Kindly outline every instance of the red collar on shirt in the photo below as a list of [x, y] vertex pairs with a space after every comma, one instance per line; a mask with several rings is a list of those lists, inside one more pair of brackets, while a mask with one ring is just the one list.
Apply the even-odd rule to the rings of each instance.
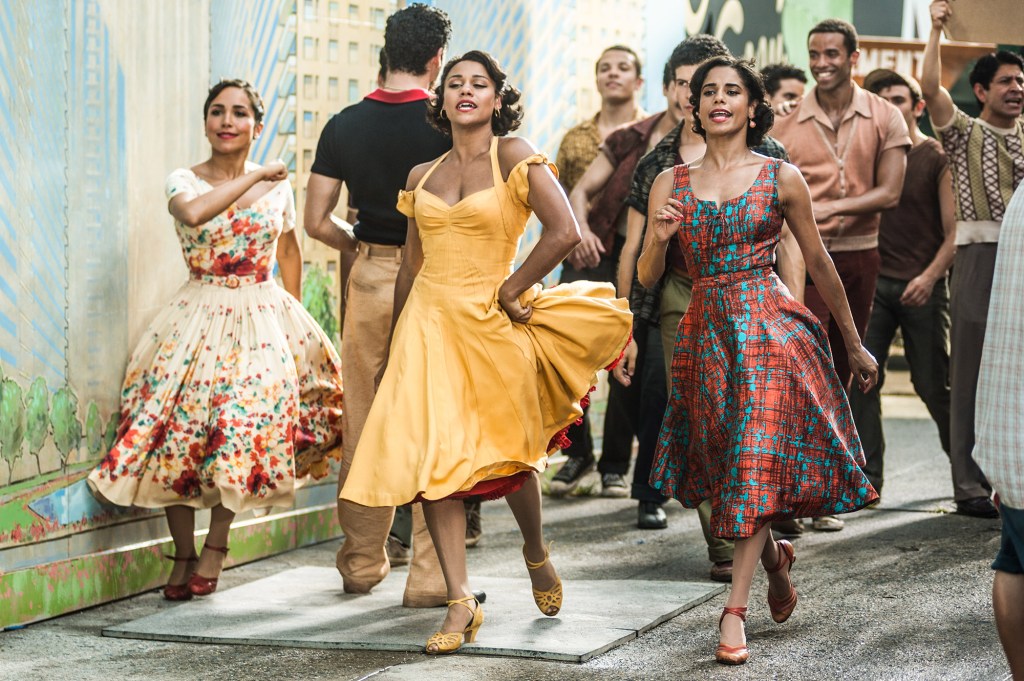
[[379, 88], [365, 96], [364, 98], [388, 104], [402, 104], [430, 99], [433, 95], [429, 91], [419, 88], [394, 92], [396, 91], [387, 91]]

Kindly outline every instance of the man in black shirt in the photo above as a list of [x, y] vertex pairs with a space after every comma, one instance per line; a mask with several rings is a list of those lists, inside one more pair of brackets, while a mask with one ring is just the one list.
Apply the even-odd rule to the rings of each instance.
[[[345, 302], [341, 350], [345, 391], [343, 459], [339, 476], [339, 490], [345, 481], [375, 392], [375, 378], [384, 363], [392, 318], [394, 289], [409, 221], [395, 209], [398, 196], [413, 166], [435, 159], [449, 149], [452, 141], [427, 123], [426, 108], [430, 88], [440, 71], [452, 26], [444, 11], [414, 3], [387, 18], [383, 61], [387, 66], [381, 87], [331, 118], [321, 135], [306, 192], [304, 227], [310, 236], [341, 251]], [[338, 517], [346, 538], [336, 557], [346, 593], [367, 593], [389, 573], [390, 565], [385, 547], [395, 512], [394, 508], [374, 508], [338, 501]], [[412, 522], [413, 556], [403, 602], [408, 608], [445, 605], [446, 587], [419, 505], [414, 506]], [[352, 229], [334, 218], [343, 183], [348, 188], [350, 205], [357, 213], [357, 221]]]

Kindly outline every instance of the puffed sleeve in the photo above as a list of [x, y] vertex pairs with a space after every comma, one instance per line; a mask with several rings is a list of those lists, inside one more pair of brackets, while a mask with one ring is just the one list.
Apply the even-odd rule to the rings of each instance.
[[296, 213], [294, 195], [290, 183], [286, 180], [283, 181], [284, 205], [282, 213], [283, 223], [282, 231], [287, 232], [293, 230], [296, 224]]
[[557, 179], [558, 171], [556, 166], [548, 160], [547, 156], [541, 153], [536, 153], [519, 162], [511, 171], [508, 180], [508, 186], [511, 194], [524, 206], [529, 208], [529, 185], [528, 174], [530, 165], [547, 165]]
[[179, 168], [170, 173], [165, 182], [165, 193], [169, 202], [173, 197], [180, 195], [186, 196], [187, 200], [192, 200], [198, 196], [194, 173], [186, 169]]
[[415, 199], [413, 191], [399, 190], [398, 199], [396, 207], [398, 211], [410, 218], [415, 218]]

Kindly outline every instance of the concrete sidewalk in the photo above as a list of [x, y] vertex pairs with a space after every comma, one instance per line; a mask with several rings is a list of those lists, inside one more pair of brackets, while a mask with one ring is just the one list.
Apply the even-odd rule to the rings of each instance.
[[[717, 619], [726, 597], [721, 595], [584, 664], [455, 655], [436, 659], [415, 653], [362, 652], [154, 642], [101, 637], [101, 629], [174, 607], [155, 592], [0, 634], [0, 679], [24, 681], [43, 679], [109, 680], [116, 679], [373, 679], [377, 681], [413, 679], [822, 679], [1006, 679], [1009, 671], [997, 640], [990, 602], [991, 563], [998, 546], [1000, 522], [953, 515], [949, 466], [922, 404], [913, 397], [886, 396], [887, 481], [881, 506], [848, 516], [846, 530], [835, 534], [807, 533], [795, 540], [797, 560], [793, 575], [801, 599], [792, 619], [783, 625], [772, 623], [764, 600], [767, 584], [762, 572], [755, 579], [747, 630], [752, 659], [742, 668], [724, 668], [713, 662]], [[706, 580], [709, 563], [695, 512], [669, 504], [669, 530], [637, 531], [633, 501], [592, 498], [545, 499], [546, 525], [554, 544], [553, 559], [564, 579]], [[505, 503], [485, 503], [481, 547], [469, 551], [471, 575], [494, 577], [517, 576], [523, 569], [518, 532]], [[299, 566], [332, 566], [338, 542], [329, 542], [224, 572], [221, 589], [240, 585]], [[397, 570], [388, 580], [402, 580], [405, 571]], [[479, 639], [488, 636], [486, 622]]]

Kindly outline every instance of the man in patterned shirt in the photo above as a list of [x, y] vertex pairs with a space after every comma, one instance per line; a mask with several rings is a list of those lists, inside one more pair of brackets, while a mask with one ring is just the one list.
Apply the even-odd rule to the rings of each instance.
[[[596, 86], [602, 100], [601, 110], [592, 118], [568, 130], [560, 146], [556, 160], [560, 180], [568, 196], [600, 151], [600, 147], [613, 130], [647, 117], [638, 104], [638, 93], [643, 83], [641, 62], [635, 52], [629, 47], [617, 45], [605, 49], [595, 65]], [[624, 461], [627, 467], [632, 450], [633, 432], [627, 395], [614, 385], [609, 392], [606, 413], [602, 457], [602, 496], [624, 497], [630, 494], [620, 470]], [[609, 221], [610, 234], [598, 234], [588, 229], [583, 229], [581, 244], [568, 257], [562, 268], [561, 283], [582, 280], [613, 282], [621, 241], [616, 241], [614, 231], [620, 226]], [[594, 465], [593, 443], [587, 409], [583, 410], [582, 424], [571, 426], [568, 435], [572, 444], [564, 450], [568, 459], [552, 480], [549, 492], [556, 497], [571, 493]]]
[[980, 58], [971, 71], [970, 82], [982, 110], [978, 118], [972, 118], [958, 108], [940, 82], [941, 66], [939, 46], [943, 26], [952, 14], [948, 1], [931, 3], [932, 30], [925, 51], [921, 87], [933, 125], [949, 158], [956, 201], [956, 251], [950, 289], [951, 333], [950, 383], [951, 387], [950, 455], [953, 466], [969, 473], [959, 477], [979, 480], [975, 485], [955, 487], [954, 496], [958, 513], [978, 517], [998, 517], [998, 512], [989, 497], [992, 491], [973, 458], [975, 439], [975, 406], [980, 358], [978, 350], [984, 343], [989, 304], [1001, 221], [1013, 192], [1024, 177], [1024, 123], [1020, 118], [1024, 101], [1024, 58], [1005, 50]]
[[992, 597], [997, 629], [1011, 669], [1011, 678], [1024, 679], [1024, 576], [1024, 430], [1021, 419], [1024, 402], [1020, 385], [1024, 375], [1024, 350], [1021, 340], [1024, 335], [1024, 321], [1020, 314], [1020, 302], [1024, 292], [1024, 184], [1019, 184], [1006, 210], [1000, 229], [1000, 245], [995, 265], [988, 320], [978, 382], [977, 411], [977, 442], [973, 455], [987, 475], [1001, 502], [1002, 528], [1001, 547], [991, 568], [995, 571]]

